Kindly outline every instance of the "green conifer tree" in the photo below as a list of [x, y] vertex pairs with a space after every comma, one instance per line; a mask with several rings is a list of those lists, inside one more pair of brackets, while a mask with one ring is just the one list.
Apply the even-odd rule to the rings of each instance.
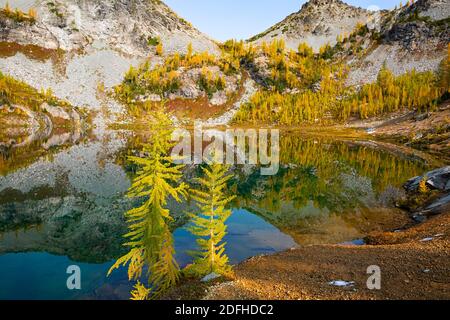
[[204, 177], [197, 179], [201, 186], [201, 190], [193, 190], [193, 199], [198, 202], [198, 206], [200, 210], [200, 214], [191, 214], [192, 224], [188, 229], [191, 233], [198, 237], [197, 242], [200, 251], [194, 253], [195, 259], [194, 263], [185, 270], [189, 274], [193, 274], [197, 276], [202, 276], [214, 273], [225, 275], [231, 272], [227, 255], [225, 253], [225, 243], [223, 239], [226, 234], [226, 227], [225, 223], [231, 214], [231, 211], [225, 208], [235, 197], [225, 195], [225, 190], [228, 182], [232, 176], [227, 174], [229, 167], [224, 165], [214, 163], [203, 169]]
[[126, 212], [125, 216], [128, 223], [129, 233], [124, 236], [129, 240], [125, 245], [130, 248], [130, 252], [118, 259], [109, 271], [108, 275], [115, 269], [128, 264], [128, 272], [129, 280], [140, 281], [144, 267], [148, 267], [148, 290], [139, 281], [132, 293], [132, 299], [153, 298], [158, 297], [177, 282], [179, 277], [179, 268], [174, 256], [174, 243], [169, 224], [173, 219], [166, 207], [168, 198], [172, 197], [179, 202], [187, 196], [187, 187], [185, 183], [180, 183], [183, 165], [174, 165], [174, 159], [168, 154], [173, 144], [171, 140], [171, 122], [162, 109], [154, 113], [152, 123], [155, 130], [152, 137], [152, 143], [145, 145], [143, 151], [146, 157], [129, 157], [129, 160], [140, 168], [128, 192], [128, 197], [132, 198], [145, 199], [142, 205]]

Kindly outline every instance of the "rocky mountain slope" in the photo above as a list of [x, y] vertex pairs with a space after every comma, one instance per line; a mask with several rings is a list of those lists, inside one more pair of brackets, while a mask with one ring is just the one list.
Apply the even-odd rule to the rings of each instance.
[[[24, 10], [34, 8], [33, 17], [18, 18], [1, 10], [0, 29], [0, 71], [23, 81], [36, 88], [51, 88], [56, 97], [67, 100], [74, 106], [84, 106], [98, 111], [107, 110], [110, 122], [118, 120], [124, 109], [121, 104], [100, 93], [108, 92], [121, 83], [130, 66], [142, 66], [143, 57], [151, 57], [148, 70], [134, 74], [142, 88], [131, 95], [128, 89], [121, 93], [131, 100], [157, 101], [161, 82], [171, 82], [170, 89], [164, 97], [170, 100], [190, 100], [197, 104], [206, 92], [211, 97], [200, 107], [204, 109], [211, 105], [228, 107], [240, 98], [231, 95], [244, 87], [240, 77], [244, 68], [249, 69], [251, 77], [255, 80], [270, 78], [277, 64], [276, 58], [283, 61], [284, 57], [274, 55], [273, 63], [266, 57], [261, 57], [261, 48], [249, 50], [244, 58], [241, 54], [242, 46], [231, 47], [231, 60], [213, 54], [214, 58], [204, 55], [186, 54], [192, 58], [185, 62], [178, 53], [183, 53], [191, 42], [193, 51], [220, 53], [217, 44], [178, 16], [159, 0], [113, 0], [103, 1], [66, 0], [20, 0], [13, 3]], [[374, 81], [384, 62], [397, 75], [415, 69], [419, 71], [435, 70], [445, 55], [445, 48], [449, 41], [449, 0], [422, 0], [391, 11], [373, 12], [351, 6], [340, 0], [309, 0], [301, 9], [270, 29], [251, 39], [251, 43], [258, 44], [281, 38], [285, 40], [287, 49], [297, 49], [298, 44], [306, 42], [316, 50], [327, 44], [334, 45], [332, 58], [344, 61], [351, 67], [347, 84], [356, 85]], [[299, 73], [297, 67], [289, 76], [291, 83], [305, 77], [305, 72]], [[160, 74], [154, 71], [155, 66], [162, 66]], [[103, 126], [106, 122], [101, 119], [96, 123]], [[0, 0], [0, 5], [4, 5], [7, 0]], [[230, 65], [235, 72], [230, 75]]]
[[418, 0], [414, 4], [393, 10], [384, 14], [380, 22], [379, 30], [371, 30], [353, 40], [353, 44], [358, 43], [358, 52], [353, 52], [346, 58], [351, 68], [348, 84], [356, 85], [375, 81], [378, 73], [384, 63], [396, 76], [412, 70], [421, 71], [435, 71], [446, 54], [446, 50], [450, 39], [450, 0]]
[[83, 0], [38, 0], [36, 1], [18, 1], [22, 8], [35, 8], [38, 17], [34, 23], [22, 23], [10, 19], [2, 20], [0, 26], [0, 38], [4, 41], [22, 44], [31, 44], [50, 49], [61, 49], [66, 51], [81, 50], [91, 45], [97, 48], [112, 48], [134, 56], [148, 56], [151, 39], [160, 38], [167, 51], [185, 51], [188, 44], [192, 42], [194, 49], [200, 51], [206, 50], [211, 51], [217, 50], [215, 43], [183, 19], [179, 17], [160, 0], [133, 0], [129, 1], [117, 0], [102, 1], [98, 0], [87, 1]]
[[[157, 44], [161, 43], [166, 54], [173, 52], [184, 52], [191, 42], [194, 51], [207, 51], [218, 54], [218, 47], [214, 42], [168, 8], [162, 1], [150, 0], [109, 0], [105, 1], [95, 0], [86, 1], [82, 0], [20, 0], [10, 2], [12, 15], [2, 9], [0, 23], [0, 71], [26, 83], [37, 89], [51, 89], [56, 97], [67, 100], [74, 106], [85, 107], [91, 110], [106, 110], [109, 115], [97, 117], [96, 122], [97, 127], [104, 127], [106, 121], [114, 121], [123, 111], [123, 107], [118, 103], [106, 97], [99, 96], [99, 87], [109, 89], [120, 83], [131, 65], [137, 66], [145, 58], [155, 58]], [[16, 7], [24, 11], [25, 18], [13, 14]], [[32, 9], [32, 20], [28, 16], [28, 9]], [[0, 4], [3, 8], [7, 2], [2, 0]]]
[[446, 53], [446, 48], [450, 40], [449, 18], [450, 14], [450, 0], [420, 0], [391, 10], [369, 11], [349, 5], [340, 0], [311, 0], [302, 6], [300, 11], [292, 14], [282, 21], [262, 33], [251, 38], [249, 42], [254, 44], [269, 43], [276, 39], [284, 39], [288, 48], [296, 50], [299, 44], [305, 42], [317, 52], [322, 47], [328, 44], [334, 47], [333, 53], [335, 59], [342, 58], [351, 66], [348, 85], [358, 85], [374, 81], [384, 63], [398, 76], [414, 69], [418, 71], [436, 70]]
[[334, 45], [338, 36], [352, 31], [358, 23], [366, 23], [374, 18], [374, 14], [366, 10], [348, 5], [340, 0], [311, 0], [302, 6], [301, 10], [292, 14], [282, 21], [264, 32], [250, 39], [249, 41], [258, 44], [271, 41], [275, 38], [281, 38], [285, 39], [288, 48], [297, 49], [298, 45], [303, 42], [307, 43], [314, 49], [318, 51], [320, 47], [328, 43]]

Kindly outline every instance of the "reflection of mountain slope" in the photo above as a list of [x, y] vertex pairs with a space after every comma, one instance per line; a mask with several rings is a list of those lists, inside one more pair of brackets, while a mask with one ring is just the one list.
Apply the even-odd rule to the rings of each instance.
[[[319, 177], [299, 174], [295, 174], [299, 169], [293, 169], [294, 174], [290, 172], [271, 178], [280, 182], [262, 182], [256, 183], [255, 189], [249, 192], [254, 196], [245, 199], [244, 203], [246, 208], [262, 217], [267, 221], [293, 237], [300, 244], [338, 243], [362, 237], [371, 231], [378, 230], [386, 225], [398, 228], [407, 222], [406, 215], [396, 209], [384, 208], [384, 204], [378, 201], [369, 179], [341, 172], [335, 167], [336, 177], [327, 177], [326, 183], [322, 184]], [[398, 189], [393, 188], [391, 192], [395, 198], [399, 193]], [[291, 176], [297, 176], [293, 181]]]
[[416, 176], [427, 169], [427, 165], [419, 159], [413, 159], [402, 154], [386, 152], [376, 145], [315, 139], [306, 139], [300, 136], [282, 136], [280, 143], [281, 166], [279, 174], [275, 176], [264, 177], [259, 174], [258, 168], [253, 168], [250, 173], [237, 170], [235, 176], [236, 190], [241, 196], [241, 201], [246, 200], [259, 203], [270, 210], [277, 210], [282, 202], [292, 202], [295, 208], [300, 209], [310, 201], [314, 202], [315, 206], [322, 209], [326, 208], [332, 211], [340, 211], [362, 205], [371, 206], [385, 190], [393, 186], [399, 188], [401, 184], [412, 176]]
[[265, 177], [259, 175], [258, 167], [247, 173], [236, 170], [234, 191], [238, 194], [237, 205], [246, 208], [262, 217], [267, 221], [290, 235], [301, 244], [322, 243], [334, 243], [346, 241], [366, 235], [368, 232], [382, 228], [401, 227], [406, 221], [406, 216], [392, 206], [395, 200], [402, 196], [403, 192], [400, 187], [410, 177], [423, 173], [427, 166], [419, 159], [415, 159], [396, 153], [386, 152], [377, 145], [315, 139], [311, 140], [293, 136], [283, 136], [280, 143], [283, 164], [277, 176]]
[[[49, 157], [40, 158], [32, 164], [0, 178], [0, 226], [1, 233], [0, 252], [45, 251], [51, 253], [67, 255], [78, 261], [89, 261], [100, 262], [109, 260], [121, 251], [121, 234], [126, 229], [122, 218], [124, 210], [130, 207], [130, 202], [122, 197], [130, 182], [121, 168], [114, 164], [115, 155], [123, 146], [123, 141], [117, 138], [106, 137], [101, 141], [94, 141], [72, 146]], [[22, 162], [19, 155], [15, 161]]]
[[0, 206], [0, 212], [2, 229], [10, 229], [1, 234], [0, 253], [17, 252], [40, 252], [44, 251], [49, 253], [68, 256], [75, 261], [97, 263], [106, 262], [118, 256], [123, 250], [121, 235], [126, 231], [126, 226], [123, 220], [123, 213], [125, 209], [129, 208], [130, 204], [122, 200], [117, 200], [108, 206], [100, 206], [82, 197], [69, 196], [65, 197], [57, 197], [39, 200], [30, 200], [5, 204]]
[[285, 168], [280, 170], [278, 176], [266, 177], [261, 176], [256, 172], [250, 175], [246, 181], [239, 182], [238, 191], [242, 196], [242, 198], [257, 202], [264, 206], [269, 210], [277, 211], [281, 207], [284, 202], [292, 202], [293, 208], [300, 209], [312, 201], [317, 208], [326, 209], [333, 211], [340, 211], [362, 205], [368, 206], [375, 202], [375, 198], [370, 180], [357, 176], [353, 173], [346, 173], [349, 169], [336, 162], [330, 165], [330, 170], [326, 172], [317, 169], [313, 167], [297, 167], [289, 169]]
[[319, 210], [310, 203], [300, 210], [293, 208], [292, 204], [285, 204], [278, 212], [267, 211], [257, 206], [249, 206], [248, 209], [278, 228], [284, 233], [288, 234], [300, 245], [325, 244], [332, 244], [341, 243], [365, 237], [369, 233], [374, 231], [389, 230], [403, 227], [409, 220], [408, 215], [398, 209], [380, 208], [369, 209], [363, 208], [340, 213], [333, 213], [327, 210]]
[[[11, 252], [45, 252], [68, 256], [75, 261], [98, 263], [110, 261], [124, 253], [123, 236], [127, 231], [123, 213], [140, 203], [139, 200], [133, 201], [124, 196], [130, 184], [130, 179], [122, 167], [116, 164], [117, 158], [122, 156], [126, 141], [114, 133], [106, 135], [103, 139], [79, 144], [54, 154], [52, 158], [42, 158], [27, 167], [18, 170], [0, 178], [0, 254]], [[185, 222], [185, 210], [190, 209], [170, 201], [169, 206], [175, 217], [173, 228], [180, 226]]]
[[[397, 190], [389, 185], [400, 185], [409, 178], [423, 173], [425, 165], [375, 148], [327, 140], [309, 140], [299, 136], [291, 135], [282, 137], [281, 143], [283, 164], [278, 176], [261, 177], [259, 167], [234, 168], [235, 178], [229, 190], [239, 196], [234, 207], [250, 209], [268, 222], [295, 238], [300, 243], [340, 242], [358, 237], [402, 217], [391, 210], [367, 210], [366, 207], [383, 207]], [[141, 146], [134, 136], [128, 143], [117, 134], [110, 134], [101, 140], [78, 144], [57, 153], [50, 159], [41, 159], [31, 165], [0, 178], [0, 253], [42, 251], [68, 256], [77, 261], [104, 262], [117, 257], [123, 252], [122, 242], [126, 227], [122, 214], [134, 204], [124, 197], [130, 182], [130, 178], [119, 163], [125, 155], [134, 154]], [[185, 212], [194, 210], [194, 203], [178, 205], [171, 203], [170, 208], [177, 219], [173, 227], [182, 225], [185, 221]], [[185, 173], [185, 180], [190, 183], [201, 171], [199, 167], [188, 167]]]
[[[103, 198], [96, 197], [91, 194], [74, 194], [72, 190], [65, 190], [63, 185], [57, 184], [56, 189], [50, 187], [32, 190], [28, 193], [23, 194], [15, 190], [3, 190], [0, 194], [0, 253], [23, 252], [46, 252], [59, 255], [65, 255], [75, 261], [94, 263], [101, 263], [109, 261], [125, 253], [123, 234], [127, 234], [127, 227], [123, 213], [138, 205], [140, 201], [132, 201], [121, 194], [114, 196]], [[174, 214], [175, 221], [172, 228], [176, 228], [185, 223], [184, 210], [188, 209], [170, 201], [169, 206]]]
[[40, 160], [42, 157], [49, 158], [65, 149], [75, 144], [80, 143], [86, 138], [83, 133], [78, 131], [66, 130], [57, 130], [60, 132], [46, 132], [40, 131], [31, 134], [27, 127], [22, 128], [6, 129], [4, 133], [7, 135], [0, 140], [0, 175], [4, 176], [22, 168], [25, 168]]

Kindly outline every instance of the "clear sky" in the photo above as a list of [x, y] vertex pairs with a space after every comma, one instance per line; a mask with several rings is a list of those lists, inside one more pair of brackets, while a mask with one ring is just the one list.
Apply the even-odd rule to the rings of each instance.
[[[302, 4], [306, 2], [305, 0], [162, 0], [182, 17], [189, 21], [200, 30], [215, 39], [223, 41], [233, 38], [240, 39], [247, 39], [267, 29], [267, 28], [280, 21], [290, 14], [299, 10]], [[343, 0], [346, 2], [353, 5], [365, 8], [372, 6], [377, 6], [383, 9], [389, 9], [394, 7], [401, 1], [385, 0]]]

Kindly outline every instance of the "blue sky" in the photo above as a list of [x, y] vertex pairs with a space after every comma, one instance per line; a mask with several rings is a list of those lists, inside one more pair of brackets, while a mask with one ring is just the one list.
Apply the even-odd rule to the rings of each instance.
[[[269, 27], [285, 18], [288, 15], [299, 10], [302, 4], [307, 1], [302, 0], [162, 0], [181, 16], [192, 23], [203, 32], [218, 40], [225, 40], [233, 38], [240, 39], [246, 39], [265, 30]], [[383, 9], [392, 8], [400, 1], [384, 0], [343, 0], [350, 4], [365, 8], [375, 5]]]

